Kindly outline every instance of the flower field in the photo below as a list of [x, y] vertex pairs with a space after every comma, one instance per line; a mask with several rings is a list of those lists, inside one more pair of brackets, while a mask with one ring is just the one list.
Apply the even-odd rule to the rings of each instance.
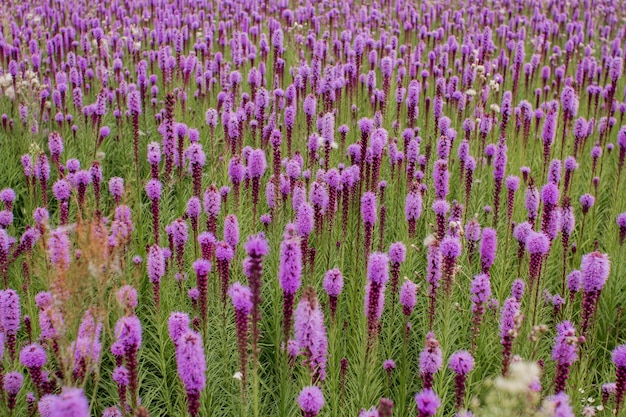
[[430, 1], [198, 0], [4, 0], [0, 12], [0, 415], [55, 417], [285, 416], [554, 417], [626, 416], [626, 244], [626, 81], [626, 3], [614, 0]]

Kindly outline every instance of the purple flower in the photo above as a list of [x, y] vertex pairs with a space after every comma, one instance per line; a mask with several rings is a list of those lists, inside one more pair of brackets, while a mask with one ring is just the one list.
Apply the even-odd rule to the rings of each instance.
[[378, 252], [370, 254], [368, 261], [367, 268], [367, 276], [369, 281], [376, 283], [381, 285], [386, 284], [389, 279], [389, 258], [386, 254]]
[[252, 309], [252, 302], [251, 300], [252, 294], [249, 288], [245, 286], [238, 282], [236, 282], [229, 287], [228, 293], [232, 300], [233, 305], [235, 310], [242, 311], [246, 316], [250, 313]]
[[421, 391], [415, 395], [415, 399], [417, 406], [418, 413], [418, 417], [430, 417], [435, 415], [438, 409], [441, 405], [441, 401], [432, 389], [428, 388]]
[[3, 388], [7, 395], [7, 404], [9, 409], [12, 414], [16, 404], [16, 398], [23, 384], [23, 375], [19, 372], [10, 372], [4, 375]]
[[586, 214], [589, 210], [593, 206], [595, 202], [595, 198], [590, 194], [583, 194], [580, 198], [579, 200], [582, 207], [583, 213], [584, 214]]
[[607, 255], [596, 251], [589, 254], [583, 255], [581, 263], [582, 285], [584, 292], [594, 292], [601, 291], [606, 282], [610, 272], [610, 262]]
[[329, 296], [333, 296], [335, 297], [339, 296], [342, 290], [344, 284], [342, 275], [339, 269], [335, 268], [328, 271], [325, 275], [323, 283], [323, 287]]
[[119, 177], [112, 177], [109, 181], [109, 191], [114, 198], [117, 204], [118, 203], [119, 205], [119, 200], [120, 200], [124, 192], [124, 179]]
[[295, 311], [294, 328], [295, 339], [297, 344], [306, 357], [305, 363], [310, 369], [314, 381], [325, 379], [326, 371], [326, 360], [328, 345], [324, 323], [324, 316], [314, 291], [311, 287], [308, 286]]
[[433, 170], [433, 182], [435, 190], [435, 195], [436, 199], [445, 199], [449, 192], [449, 174], [447, 162], [446, 160], [439, 160], [435, 162]]
[[511, 296], [514, 297], [520, 303], [525, 291], [525, 284], [523, 280], [521, 279], [517, 279], [512, 283]]
[[192, 330], [188, 330], [180, 335], [176, 344], [176, 358], [178, 373], [185, 387], [189, 399], [194, 399], [195, 401], [190, 401], [188, 405], [189, 411], [192, 416], [197, 415], [197, 407], [199, 407], [199, 393], [206, 387], [206, 360], [201, 336]]
[[160, 199], [162, 190], [162, 185], [160, 181], [155, 179], [152, 179], [146, 184], [145, 189], [146, 193], [148, 197], [151, 201], [158, 200]]
[[89, 404], [82, 388], [76, 388], [64, 387], [62, 393], [54, 398], [50, 408], [50, 417], [89, 417]]
[[298, 404], [304, 415], [304, 417], [314, 417], [318, 415], [321, 409], [324, 405], [324, 398], [321, 389], [316, 386], [308, 386], [303, 388], [299, 395], [297, 400]]
[[550, 404], [549, 411], [553, 417], [575, 417], [574, 413], [570, 404], [569, 397], [563, 392], [556, 395], [547, 397], [545, 401], [548, 404]]
[[529, 231], [525, 241], [526, 248], [530, 254], [534, 254], [545, 255], [549, 251], [550, 247], [550, 241], [546, 235], [541, 232], [537, 232]]
[[459, 375], [466, 375], [474, 369], [474, 359], [470, 353], [462, 350], [454, 353], [450, 356], [449, 363], [449, 368], [454, 372]]
[[618, 345], [612, 352], [612, 360], [615, 365], [616, 369], [615, 397], [615, 401], [616, 407], [618, 414], [623, 402], [624, 396], [626, 389], [626, 345]]
[[224, 223], [224, 241], [230, 245], [234, 249], [238, 245], [240, 237], [238, 220], [236, 216], [232, 214], [226, 216]]
[[312, 207], [308, 203], [304, 202], [297, 208], [297, 212], [296, 221], [298, 233], [302, 236], [308, 236], [313, 229], [314, 223], [314, 211]]
[[569, 375], [570, 367], [578, 358], [577, 351], [578, 340], [574, 327], [570, 321], [565, 321], [557, 325], [557, 333], [555, 337], [555, 341], [552, 352], [552, 359], [557, 362], [557, 366], [555, 376], [555, 393], [559, 393], [565, 389], [567, 379]]
[[481, 260], [482, 270], [484, 273], [488, 273], [490, 268], [495, 261], [497, 244], [497, 234], [495, 229], [489, 228], [484, 228], [482, 232], [482, 237], [480, 247]]
[[423, 382], [423, 387], [426, 389], [432, 388], [434, 374], [442, 368], [443, 362], [442, 354], [440, 346], [432, 331], [427, 334], [424, 349], [420, 352], [419, 359], [419, 366], [420, 372]]
[[149, 279], [151, 283], [159, 283], [164, 275], [165, 273], [165, 258], [162, 249], [157, 245], [152, 245], [149, 249], [147, 259], [147, 270]]
[[366, 224], [373, 225], [376, 221], [377, 217], [376, 204], [376, 195], [372, 192], [366, 192], [361, 199], [361, 215], [364, 223]]
[[248, 171], [251, 178], [258, 178], [262, 177], [267, 167], [266, 157], [264, 151], [261, 149], [254, 149], [250, 154], [248, 158]]
[[302, 271], [302, 259], [301, 246], [299, 240], [293, 237], [285, 240], [281, 243], [280, 250], [280, 260], [278, 270], [279, 280], [284, 293], [293, 294], [300, 288]]
[[122, 349], [126, 352], [132, 349], [137, 349], [141, 346], [142, 340], [142, 330], [140, 320], [135, 316], [126, 316], [119, 319], [115, 327], [115, 333], [116, 343], [119, 343]]
[[403, 313], [408, 316], [413, 310], [417, 302], [417, 285], [410, 280], [406, 278], [400, 290], [400, 295], [399, 299], [401, 304], [403, 307]]
[[486, 303], [491, 295], [491, 288], [489, 275], [485, 274], [479, 274], [474, 277], [471, 284], [470, 290], [472, 294], [471, 300], [474, 304], [473, 309], [476, 314], [477, 305], [482, 305]]
[[185, 313], [181, 312], [172, 312], [168, 320], [168, 333], [170, 337], [176, 346], [181, 336], [188, 330], [189, 330], [190, 320], [189, 316]]

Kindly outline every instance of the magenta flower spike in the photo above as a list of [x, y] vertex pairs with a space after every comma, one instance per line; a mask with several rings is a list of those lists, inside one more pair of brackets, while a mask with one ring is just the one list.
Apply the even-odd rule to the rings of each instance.
[[221, 208], [221, 197], [217, 188], [214, 183], [205, 190], [203, 198], [203, 206], [204, 210], [207, 215], [207, 231], [215, 236], [217, 231], [217, 218], [219, 215]]
[[376, 200], [376, 194], [368, 190], [361, 199], [361, 215], [364, 227], [365, 234], [364, 241], [364, 251], [365, 259], [368, 259], [372, 244], [373, 229], [377, 219]]
[[260, 183], [260, 179], [264, 174], [267, 167], [265, 152], [261, 149], [255, 149], [250, 154], [248, 158], [248, 173], [252, 181], [252, 191], [253, 213], [253, 219], [256, 219], [256, 212], [259, 199]]
[[565, 389], [571, 366], [578, 358], [578, 338], [574, 326], [569, 321], [565, 321], [557, 325], [557, 333], [555, 337], [555, 343], [552, 350], [552, 359], [556, 362], [555, 383], [555, 394], [562, 393]]
[[542, 232], [535, 232], [531, 230], [526, 237], [525, 242], [526, 248], [530, 254], [529, 273], [529, 277], [531, 286], [538, 285], [542, 263], [544, 258], [550, 250], [550, 242], [547, 236]]
[[406, 258], [406, 247], [403, 242], [395, 242], [390, 245], [389, 249], [388, 254], [391, 264], [391, 271], [392, 301], [392, 305], [395, 304], [395, 298], [397, 294], [400, 273], [400, 269], [401, 265], [405, 262]]
[[50, 406], [50, 417], [89, 417], [89, 403], [82, 388], [78, 388], [64, 387], [61, 393], [57, 396], [55, 396]]
[[442, 239], [439, 245], [439, 250], [442, 256], [443, 263], [442, 268], [442, 275], [444, 286], [444, 292], [448, 297], [451, 293], [455, 274], [456, 260], [461, 254], [462, 250], [462, 246], [459, 238], [449, 235]]
[[290, 335], [295, 294], [301, 286], [301, 279], [303, 267], [301, 247], [299, 239], [295, 234], [295, 229], [294, 225], [290, 224], [286, 226], [289, 230], [285, 232], [285, 239], [281, 242], [280, 249], [278, 273], [279, 282], [283, 292], [283, 328], [284, 342], [286, 343]]
[[543, 187], [541, 191], [541, 199], [543, 203], [542, 222], [541, 229], [548, 237], [552, 237], [551, 228], [552, 230], [554, 218], [559, 214], [556, 213], [559, 197], [559, 190], [558, 186], [551, 182]]
[[248, 279], [252, 293], [252, 346], [255, 363], [258, 358], [258, 342], [260, 338], [260, 331], [259, 327], [261, 315], [260, 311], [261, 297], [261, 282], [264, 257], [269, 253], [269, 245], [263, 233], [249, 236], [245, 245], [245, 249], [248, 255], [249, 272]]
[[435, 195], [436, 199], [440, 199], [445, 200], [449, 192], [449, 177], [448, 164], [446, 160], [439, 160], [435, 162], [433, 169], [433, 183], [435, 191]]
[[325, 379], [328, 348], [326, 329], [324, 325], [324, 316], [313, 288], [307, 286], [294, 314], [294, 331], [296, 344], [305, 358], [303, 364], [309, 368], [313, 382], [316, 383]]
[[432, 389], [435, 374], [443, 367], [443, 360], [440, 345], [433, 332], [431, 330], [427, 335], [424, 349], [420, 352], [419, 359], [419, 367], [424, 389]]
[[415, 395], [415, 400], [417, 405], [418, 417], [430, 417], [434, 416], [441, 405], [441, 401], [437, 395], [432, 389], [428, 388], [421, 391]]
[[408, 224], [409, 233], [409, 237], [412, 238], [415, 236], [417, 220], [421, 217], [422, 211], [422, 197], [418, 190], [414, 187], [407, 195], [405, 201], [405, 209], [404, 207], [405, 219]]
[[520, 323], [523, 318], [520, 311], [520, 304], [514, 296], [506, 299], [501, 311], [500, 318], [500, 334], [502, 349], [502, 375], [506, 377], [511, 360], [511, 354], [512, 344], [518, 333], [518, 328]]
[[455, 405], [457, 409], [461, 409], [463, 406], [466, 386], [465, 385], [467, 376], [474, 368], [474, 358], [468, 351], [457, 351], [450, 356], [448, 367], [455, 373], [455, 394], [456, 400]]
[[308, 386], [303, 388], [299, 395], [297, 399], [298, 405], [302, 411], [303, 417], [316, 417], [324, 405], [325, 401], [321, 389], [316, 386]]
[[28, 370], [33, 384], [37, 392], [40, 396], [49, 393], [46, 381], [44, 379], [44, 375], [42, 370], [47, 361], [47, 356], [46, 352], [39, 344], [33, 343], [22, 348], [20, 355], [20, 363]]
[[139, 320], [135, 315], [121, 317], [117, 322], [114, 331], [115, 341], [111, 347], [111, 351], [115, 357], [116, 363], [120, 367], [124, 361], [128, 371], [129, 379], [128, 386], [130, 391], [131, 401], [131, 405], [134, 406], [138, 403], [138, 351], [142, 343], [142, 327]]
[[344, 284], [343, 277], [339, 269], [335, 268], [326, 272], [323, 283], [323, 287], [327, 294], [329, 298], [329, 305], [331, 312], [331, 318], [334, 324], [337, 307], [337, 302], [338, 298], [341, 293]]
[[248, 357], [248, 330], [249, 316], [253, 306], [251, 289], [236, 281], [228, 290], [228, 294], [231, 298], [235, 313], [235, 321], [237, 334], [240, 369], [242, 373], [242, 385], [246, 386], [247, 367]]
[[7, 395], [7, 404], [10, 413], [13, 413], [16, 403], [16, 398], [19, 392], [22, 387], [23, 381], [23, 375], [19, 372], [10, 372], [4, 375], [3, 388]]
[[148, 197], [151, 202], [152, 223], [153, 231], [153, 243], [159, 245], [159, 235], [160, 231], [159, 220], [160, 211], [159, 206], [159, 201], [161, 197], [162, 185], [160, 181], [155, 179], [151, 179], [146, 185], [145, 190]]
[[160, 286], [161, 280], [165, 274], [166, 266], [166, 261], [162, 250], [158, 245], [153, 245], [148, 249], [147, 264], [147, 271], [149, 279], [153, 286], [153, 289], [155, 305], [158, 310], [160, 303]]
[[17, 333], [20, 328], [21, 315], [20, 298], [16, 291], [11, 289], [8, 289], [0, 291], [0, 327], [4, 334], [11, 358], [14, 359], [16, 354], [17, 342]]
[[610, 262], [607, 254], [603, 254], [598, 251], [583, 255], [581, 262], [582, 285], [583, 293], [581, 320], [581, 336], [585, 337], [588, 329], [595, 315], [598, 300], [601, 292], [610, 274]]
[[385, 253], [375, 252], [369, 255], [367, 267], [367, 277], [365, 307], [367, 322], [368, 334], [372, 339], [378, 334], [379, 322], [384, 306], [384, 298], [385, 286], [389, 279], [389, 258]]
[[170, 250], [175, 251], [176, 262], [178, 266], [179, 275], [183, 275], [184, 265], [184, 254], [185, 248], [188, 238], [188, 227], [186, 222], [182, 218], [178, 218], [171, 223], [166, 229], [168, 235], [168, 239], [170, 239]]
[[193, 266], [196, 276], [197, 286], [199, 294], [199, 301], [200, 315], [203, 325], [206, 326], [208, 311], [208, 276], [211, 270], [211, 264], [209, 260], [199, 259], [194, 262]]
[[615, 407], [618, 414], [622, 408], [624, 399], [624, 395], [626, 392], [626, 345], [618, 345], [612, 352], [612, 360], [615, 366], [616, 370], [615, 395]]
[[495, 229], [489, 228], [484, 228], [482, 231], [482, 235], [480, 247], [481, 262], [481, 266], [482, 272], [488, 274], [491, 267], [495, 260], [497, 247], [497, 234]]
[[472, 320], [472, 350], [475, 349], [478, 337], [480, 333], [480, 328], [487, 303], [492, 294], [491, 289], [490, 276], [487, 274], [479, 274], [474, 277], [470, 287], [472, 306], [473, 319]]
[[198, 198], [201, 196], [202, 188], [202, 172], [203, 168], [206, 163], [206, 155], [203, 150], [202, 145], [198, 143], [192, 143], [185, 152], [185, 157], [189, 160], [192, 177], [193, 185], [193, 195]]
[[538, 210], [540, 202], [540, 198], [539, 193], [536, 187], [531, 183], [528, 187], [525, 194], [525, 205], [527, 212], [528, 222], [533, 228], [538, 215]]
[[448, 225], [447, 216], [450, 210], [450, 204], [445, 200], [434, 200], [436, 201], [432, 204], [432, 208], [435, 214], [437, 231], [436, 232], [436, 237], [439, 242], [444, 238]]
[[186, 330], [178, 339], [176, 346], [176, 358], [178, 374], [186, 390], [188, 412], [191, 417], [197, 417], [199, 412], [200, 402], [200, 395], [206, 385], [206, 361], [202, 339], [201, 335], [191, 330]]
[[416, 284], [409, 279], [405, 279], [401, 287], [400, 292], [399, 301], [402, 306], [403, 310], [403, 314], [408, 318], [411, 314], [415, 307], [417, 302], [417, 296], [418, 288]]
[[296, 219], [296, 228], [298, 233], [301, 237], [301, 251], [303, 255], [303, 260], [306, 265], [307, 257], [309, 251], [309, 234], [313, 231], [314, 223], [314, 209], [308, 202], [304, 202], [297, 208]]
[[558, 417], [574, 417], [575, 415], [571, 405], [570, 404], [570, 400], [567, 394], [563, 392], [548, 397], [544, 400], [548, 407], [545, 408], [549, 409], [553, 416]]

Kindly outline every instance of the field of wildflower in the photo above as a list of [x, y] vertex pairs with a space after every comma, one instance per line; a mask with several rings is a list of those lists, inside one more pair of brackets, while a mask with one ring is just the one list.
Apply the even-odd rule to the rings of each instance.
[[626, 415], [626, 261], [626, 119], [626, 2], [615, 0], [380, 0], [224, 0], [3, 0], [0, 11], [0, 415], [15, 417], [333, 416], [578, 417]]

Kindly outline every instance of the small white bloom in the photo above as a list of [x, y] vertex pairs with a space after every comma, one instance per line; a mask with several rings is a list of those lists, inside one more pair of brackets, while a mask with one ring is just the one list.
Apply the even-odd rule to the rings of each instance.
[[5, 96], [9, 98], [9, 100], [14, 101], [15, 99], [16, 94], [15, 93], [15, 89], [12, 87], [14, 86], [10, 86], [4, 90]]
[[238, 371], [233, 375], [233, 378], [238, 380], [242, 380], [243, 375], [242, 372]]
[[426, 247], [430, 246], [436, 239], [433, 235], [434, 234], [430, 234], [426, 236], [423, 242], [423, 245]]

